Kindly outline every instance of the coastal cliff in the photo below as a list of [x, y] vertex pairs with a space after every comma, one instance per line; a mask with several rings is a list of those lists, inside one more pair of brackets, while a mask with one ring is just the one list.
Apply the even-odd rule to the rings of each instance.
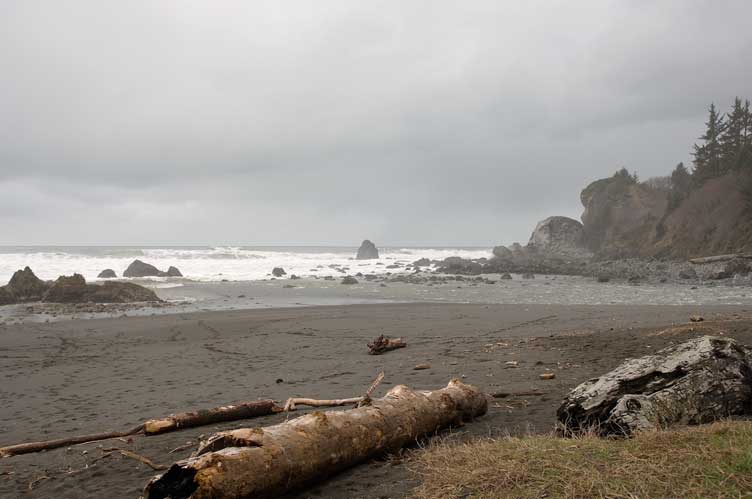
[[638, 182], [627, 176], [617, 174], [613, 177], [594, 181], [581, 192], [581, 199], [584, 209], [582, 216], [585, 246], [599, 258], [642, 258], [681, 259], [725, 253], [752, 251], [752, 215], [744, 188], [752, 182], [752, 172], [734, 171], [706, 181], [672, 203], [675, 192], [668, 182]]

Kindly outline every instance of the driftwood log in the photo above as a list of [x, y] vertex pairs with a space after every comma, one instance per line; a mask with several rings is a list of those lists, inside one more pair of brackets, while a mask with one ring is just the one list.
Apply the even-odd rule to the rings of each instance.
[[152, 479], [146, 487], [144, 495], [145, 499], [171, 499], [244, 498], [272, 496], [325, 477], [369, 458], [397, 450], [440, 429], [484, 414], [487, 409], [486, 396], [474, 387], [453, 379], [445, 388], [429, 392], [414, 391], [404, 386], [395, 386], [383, 398], [373, 400], [372, 405], [342, 411], [314, 412], [280, 424], [264, 428], [248, 428], [214, 434], [201, 446], [194, 457], [176, 463], [165, 473]]
[[689, 259], [689, 262], [693, 264], [703, 264], [719, 262], [728, 261], [736, 259], [752, 259], [752, 253], [737, 253], [733, 254], [728, 254], [697, 258]]
[[401, 338], [388, 338], [383, 335], [379, 336], [367, 344], [369, 350], [369, 354], [374, 355], [379, 355], [388, 351], [406, 347], [407, 345], [406, 341]]
[[120, 438], [137, 434], [143, 432], [143, 425], [139, 425], [131, 429], [118, 432], [106, 432], [94, 434], [82, 435], [71, 437], [45, 441], [33, 442], [18, 444], [4, 447], [0, 447], [0, 458], [10, 457], [11, 456], [37, 452], [89, 442], [116, 438]]
[[569, 393], [558, 410], [557, 416], [566, 433], [573, 434], [594, 430], [603, 435], [629, 435], [636, 431], [667, 427], [673, 424], [702, 424], [733, 415], [752, 414], [752, 350], [730, 338], [703, 336], [662, 350], [653, 355], [627, 361], [609, 373], [581, 384]]
[[160, 419], [149, 420], [144, 423], [144, 432], [147, 436], [172, 431], [184, 428], [188, 428], [223, 422], [252, 418], [273, 414], [284, 410], [277, 406], [273, 400], [257, 400], [233, 405], [176, 414]]

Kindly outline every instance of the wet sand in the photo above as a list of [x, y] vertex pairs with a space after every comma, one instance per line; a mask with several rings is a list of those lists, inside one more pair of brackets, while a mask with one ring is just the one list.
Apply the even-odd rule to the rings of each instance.
[[[723, 333], [752, 344], [752, 306], [501, 305], [412, 303], [178, 313], [166, 315], [3, 325], [0, 329], [0, 445], [130, 427], [146, 419], [180, 411], [268, 397], [281, 401], [290, 396], [327, 398], [359, 396], [381, 368], [387, 373], [378, 395], [397, 383], [428, 390], [442, 386], [452, 377], [460, 377], [489, 393], [540, 390], [544, 395], [492, 399], [488, 415], [452, 433], [459, 436], [549, 431], [555, 423], [555, 410], [564, 393], [581, 382], [610, 370], [622, 361], [705, 332]], [[166, 464], [189, 455], [193, 448], [169, 452], [216, 430], [278, 423], [286, 416], [279, 415], [124, 441], [114, 440], [0, 460], [0, 497], [137, 498], [148, 479], [157, 473], [141, 463], [114, 455], [94, 462], [101, 454], [98, 446], [124, 448]], [[367, 463], [289, 497], [377, 498], [402, 497], [414, 486], [408, 462], [392, 459]], [[381, 334], [407, 337], [409, 347], [380, 356], [367, 356], [365, 342]], [[709, 321], [688, 325], [688, 316], [701, 312]], [[549, 371], [557, 373], [554, 381], [539, 380], [538, 374]], [[414, 371], [415, 364], [430, 362], [432, 369]], [[687, 327], [666, 330], [672, 323]]]

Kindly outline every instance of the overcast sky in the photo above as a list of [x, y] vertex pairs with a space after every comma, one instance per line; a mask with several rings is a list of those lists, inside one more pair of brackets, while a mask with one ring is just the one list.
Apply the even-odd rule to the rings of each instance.
[[415, 1], [206, 1], [5, 0], [0, 3], [0, 244], [356, 244], [366, 236], [381, 245], [489, 245], [527, 239], [536, 222], [552, 214], [580, 217], [579, 191], [589, 182], [624, 166], [644, 177], [667, 174], [678, 161], [689, 161], [691, 143], [701, 133], [707, 105], [713, 100], [725, 110], [736, 94], [752, 98], [752, 3], [748, 1]]

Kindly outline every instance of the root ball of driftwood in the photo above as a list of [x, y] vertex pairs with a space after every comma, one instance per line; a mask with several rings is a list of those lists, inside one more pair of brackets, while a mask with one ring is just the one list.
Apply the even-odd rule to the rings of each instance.
[[752, 414], [752, 350], [729, 338], [704, 336], [662, 350], [653, 355], [627, 361], [609, 373], [580, 385], [569, 393], [558, 410], [557, 417], [568, 433], [577, 433], [595, 429], [604, 435], [628, 435], [636, 431], [667, 427], [673, 424], [700, 424], [735, 415]]
[[388, 338], [383, 335], [379, 336], [367, 344], [369, 350], [369, 354], [374, 355], [379, 355], [388, 351], [406, 347], [407, 345], [406, 341], [401, 338]]
[[487, 409], [486, 396], [474, 387], [453, 380], [444, 388], [429, 392], [414, 391], [404, 386], [395, 386], [383, 398], [373, 400], [372, 405], [341, 411], [314, 412], [280, 424], [264, 428], [248, 428], [214, 434], [198, 451], [196, 457], [175, 463], [167, 472], [154, 478], [146, 487], [144, 497], [148, 499], [190, 499], [268, 497], [325, 477], [369, 458], [397, 450], [440, 429], [484, 414]]

